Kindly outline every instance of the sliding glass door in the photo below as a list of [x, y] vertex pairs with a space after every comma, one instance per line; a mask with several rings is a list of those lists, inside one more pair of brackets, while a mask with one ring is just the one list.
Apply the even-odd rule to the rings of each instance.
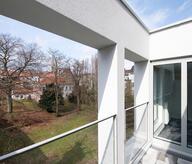
[[187, 106], [187, 146], [191, 148], [192, 148], [192, 62], [188, 62], [187, 65], [187, 103], [188, 101]]
[[165, 61], [153, 63], [153, 133], [155, 138], [158, 139], [177, 144], [177, 145], [182, 147], [183, 150], [192, 150], [192, 90], [192, 59], [181, 59], [169, 61]]
[[180, 63], [176, 63], [174, 64], [168, 64], [158, 65], [154, 66], [153, 79], [153, 101], [154, 121], [153, 119], [154, 125], [154, 136], [157, 137], [170, 141], [178, 143], [182, 142], [181, 141], [181, 65]]
[[160, 143], [172, 143], [176, 147], [183, 151], [192, 153], [192, 58], [186, 58], [178, 59], [166, 61], [152, 62], [153, 74], [153, 92], [151, 92], [153, 95], [153, 135], [155, 139], [155, 142]]

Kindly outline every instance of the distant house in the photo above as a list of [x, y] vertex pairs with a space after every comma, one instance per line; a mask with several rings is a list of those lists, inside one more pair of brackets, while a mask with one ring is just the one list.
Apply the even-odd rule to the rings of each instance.
[[[72, 93], [74, 89], [74, 83], [71, 72], [69, 69], [61, 69], [59, 70], [58, 81], [57, 79], [58, 83], [58, 84], [62, 92], [64, 98], [66, 99], [68, 96], [68, 95]], [[40, 83], [39, 81], [41, 88], [42, 86], [42, 89], [46, 87], [46, 85], [55, 83], [55, 76], [53, 72], [44, 72], [40, 77]]]
[[13, 89], [12, 94], [12, 98], [16, 100], [28, 99], [32, 99], [38, 101], [39, 101], [40, 97], [41, 92], [42, 93], [39, 83], [40, 77], [40, 73], [33, 72], [29, 71], [24, 71], [19, 77], [16, 82], [16, 87]]
[[[42, 94], [43, 90], [46, 86], [46, 85], [55, 83], [55, 76], [53, 72], [43, 72], [34, 74], [30, 74], [32, 73], [25, 71], [27, 72], [22, 73], [22, 74], [17, 81], [18, 86], [17, 84], [16, 86], [12, 92], [12, 98], [16, 100], [28, 99], [32, 99], [36, 101], [39, 101], [40, 97]], [[61, 69], [60, 71], [59, 69], [58, 82], [59, 88], [61, 89], [63, 96], [65, 99], [69, 96], [68, 95], [72, 93], [74, 89], [74, 84], [73, 80], [72, 75], [69, 69]]]
[[125, 80], [131, 80], [132, 83], [134, 83], [134, 66], [131, 66], [133, 67], [129, 70], [130, 69], [126, 69], [125, 68], [124, 73]]
[[126, 70], [125, 68], [124, 73], [125, 85], [125, 89], [128, 89], [130, 94], [131, 92], [133, 95], [134, 89], [134, 66], [132, 66], [132, 67], [129, 71], [128, 69]]
[[59, 72], [60, 76], [64, 78], [63, 94], [64, 99], [66, 99], [70, 93], [71, 94], [74, 90], [74, 86], [75, 86], [72, 74], [70, 69], [60, 69]]

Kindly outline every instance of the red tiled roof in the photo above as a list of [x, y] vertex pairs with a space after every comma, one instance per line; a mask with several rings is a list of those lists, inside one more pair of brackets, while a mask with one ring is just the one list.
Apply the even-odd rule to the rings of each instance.
[[[40, 78], [40, 84], [50, 84], [55, 83], [55, 77], [54, 73], [50, 72], [46, 72], [48, 73], [43, 73]], [[64, 84], [65, 82], [64, 77], [57, 77], [58, 84]]]

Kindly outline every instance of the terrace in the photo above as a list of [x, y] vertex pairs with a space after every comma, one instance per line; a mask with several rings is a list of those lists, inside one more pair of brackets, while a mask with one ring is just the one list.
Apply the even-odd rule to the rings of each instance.
[[[33, 155], [41, 154], [33, 151], [39, 148], [58, 141], [71, 137], [77, 133], [83, 136], [84, 129], [88, 133], [89, 128], [95, 128], [93, 135], [97, 135], [98, 140], [92, 142], [99, 142], [96, 146], [98, 157], [97, 163], [102, 164], [149, 163], [191, 163], [192, 159], [192, 144], [191, 140], [192, 132], [191, 84], [192, 58], [192, 20], [190, 19], [155, 30], [149, 31], [139, 18], [135, 15], [126, 2], [117, 0], [94, 0], [90, 1], [86, 0], [73, 1], [63, 0], [33, 0], [29, 1], [23, 0], [2, 0], [0, 3], [0, 14], [20, 21], [81, 43], [92, 47], [98, 49], [98, 116], [97, 120], [74, 129], [49, 138], [12, 152], [0, 156], [0, 161], [10, 163], [10, 159], [21, 162], [24, 154]], [[135, 76], [134, 93], [134, 106], [124, 110], [124, 59], [134, 62], [134, 72]], [[77, 154], [82, 149], [81, 143], [77, 143], [76, 148]], [[43, 155], [37, 162], [45, 162]], [[90, 146], [94, 143], [86, 143]], [[130, 133], [132, 126], [134, 130]], [[130, 125], [131, 121], [135, 123]]]

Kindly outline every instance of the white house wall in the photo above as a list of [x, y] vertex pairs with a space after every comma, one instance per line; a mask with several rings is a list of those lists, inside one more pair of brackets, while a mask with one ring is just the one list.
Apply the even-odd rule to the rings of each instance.
[[117, 43], [121, 43], [127, 48], [137, 53], [146, 58], [148, 58], [148, 34], [146, 31], [136, 20], [129, 12], [127, 8], [123, 5], [121, 1], [117, 0], [78, 0], [73, 1], [65, 0], [58, 0], [54, 1], [46, 0], [36, 0], [39, 2], [49, 7], [71, 19], [76, 21], [81, 24], [102, 35]]
[[33, 0], [29, 1], [21, 0], [14, 1], [10, 0], [2, 0], [0, 8], [0, 14], [7, 16], [38, 27], [82, 43], [88, 45], [92, 46], [95, 48], [102, 48], [111, 44], [111, 45], [115, 43], [121, 44], [124, 48], [128, 49], [145, 58], [148, 58], [149, 33], [140, 25], [136, 19], [128, 10], [120, 0], [77, 0], [73, 1], [67, 0], [56, 0], [52, 1], [48, 0]]
[[[98, 118], [101, 119], [114, 114], [117, 114], [116, 122], [113, 122], [113, 119], [104, 122], [99, 124], [98, 133], [98, 150], [99, 154], [98, 159], [101, 164], [115, 163], [124, 164], [124, 148], [125, 130], [124, 125], [125, 127], [125, 122], [124, 99], [124, 65], [123, 67], [124, 59], [124, 49], [120, 46], [116, 45], [116, 46], [107, 47], [100, 50], [98, 56], [98, 101]], [[115, 142], [114, 126], [117, 126], [117, 132], [118, 136]], [[113, 155], [115, 150], [117, 152], [117, 156]]]
[[177, 26], [158, 32], [154, 33], [150, 35], [150, 41], [149, 48], [150, 60], [153, 60], [177, 57], [182, 57], [192, 55], [192, 45], [191, 47], [192, 39], [192, 22], [188, 22], [188, 23]]

